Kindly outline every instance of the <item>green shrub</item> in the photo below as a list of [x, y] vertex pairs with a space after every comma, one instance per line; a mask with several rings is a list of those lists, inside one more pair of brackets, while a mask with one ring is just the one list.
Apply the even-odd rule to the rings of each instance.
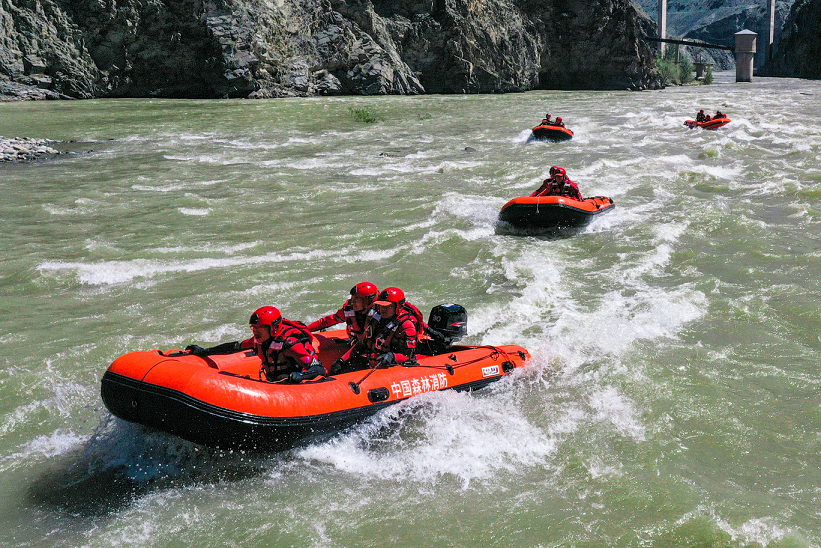
[[704, 85], [709, 85], [713, 83], [713, 79], [712, 68], [708, 66], [704, 75], [701, 83]]
[[657, 59], [657, 64], [665, 86], [671, 84], [680, 84], [679, 68], [673, 59], [668, 59], [663, 57]]
[[691, 60], [687, 57], [682, 57], [681, 61], [679, 65], [680, 76], [680, 80], [681, 84], [689, 84], [695, 80], [694, 71], [694, 66]]
[[349, 107], [349, 111], [353, 120], [358, 122], [367, 123], [374, 123], [378, 121], [377, 116], [373, 113], [366, 107], [355, 108], [353, 107]]

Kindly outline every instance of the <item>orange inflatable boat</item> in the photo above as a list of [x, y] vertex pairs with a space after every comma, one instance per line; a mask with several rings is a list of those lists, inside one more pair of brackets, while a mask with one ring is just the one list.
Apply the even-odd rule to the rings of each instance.
[[704, 122], [699, 122], [692, 120], [685, 120], [684, 125], [691, 129], [696, 127], [700, 127], [706, 129], [716, 129], [725, 125], [726, 125], [732, 121], [726, 117], [720, 117]]
[[[201, 357], [179, 351], [136, 351], [121, 356], [110, 365], [101, 380], [101, 395], [106, 406], [114, 415], [128, 421], [156, 428], [194, 442], [212, 446], [262, 451], [285, 449], [303, 441], [326, 438], [386, 407], [423, 393], [445, 389], [466, 390], [478, 389], [525, 365], [530, 356], [524, 348], [512, 345], [498, 346], [452, 346], [437, 355], [417, 355], [416, 363], [377, 369], [365, 369], [294, 384], [260, 381], [260, 359], [251, 352]], [[351, 347], [339, 341], [347, 335], [344, 330], [315, 333], [322, 363], [331, 363]]]
[[544, 141], [552, 141], [557, 142], [571, 140], [574, 134], [573, 131], [563, 126], [550, 124], [536, 126], [532, 130], [532, 134], [529, 140]]
[[555, 196], [523, 197], [518, 197], [511, 200], [502, 207], [499, 217], [500, 221], [517, 228], [533, 228], [558, 230], [580, 228], [586, 226], [597, 216], [613, 209], [615, 205], [611, 198], [602, 196], [592, 197], [579, 201], [568, 197]]

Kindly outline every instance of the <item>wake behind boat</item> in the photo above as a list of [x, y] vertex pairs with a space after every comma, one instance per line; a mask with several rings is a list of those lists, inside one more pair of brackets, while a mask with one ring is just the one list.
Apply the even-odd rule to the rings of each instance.
[[[524, 348], [513, 345], [497, 346], [449, 346], [429, 355], [418, 355], [413, 363], [353, 371], [295, 384], [260, 380], [261, 360], [254, 352], [245, 351], [224, 355], [199, 356], [181, 351], [138, 351], [123, 355], [111, 364], [101, 380], [101, 394], [106, 407], [119, 418], [158, 429], [194, 442], [211, 446], [261, 451], [286, 449], [306, 440], [328, 437], [386, 407], [423, 393], [447, 389], [462, 391], [481, 388], [524, 366], [531, 356]], [[348, 336], [344, 330], [315, 333], [322, 363], [332, 363], [351, 347], [339, 341]]]
[[525, 196], [514, 198], [504, 205], [500, 211], [499, 220], [517, 228], [532, 228], [558, 230], [576, 229], [586, 226], [598, 216], [613, 209], [615, 205], [611, 198], [602, 196], [591, 197], [580, 201], [566, 196]]

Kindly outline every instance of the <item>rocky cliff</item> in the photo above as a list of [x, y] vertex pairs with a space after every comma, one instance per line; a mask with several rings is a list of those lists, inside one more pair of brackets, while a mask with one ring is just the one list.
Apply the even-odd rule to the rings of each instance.
[[784, 26], [781, 39], [773, 59], [764, 69], [765, 74], [775, 76], [798, 77], [804, 78], [821, 79], [821, 0], [797, 0], [794, 5]]
[[629, 0], [61, 0], [0, 0], [0, 93], [39, 97], [262, 97], [352, 94], [491, 93], [538, 89], [646, 89], [661, 85], [650, 48], [641, 40], [641, 17]]

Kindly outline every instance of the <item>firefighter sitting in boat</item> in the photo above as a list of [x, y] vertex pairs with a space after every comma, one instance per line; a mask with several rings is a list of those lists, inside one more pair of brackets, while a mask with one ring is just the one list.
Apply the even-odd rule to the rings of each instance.
[[364, 367], [387, 367], [393, 364], [401, 364], [414, 361], [419, 334], [424, 330], [426, 326], [419, 310], [413, 305], [407, 302], [403, 291], [395, 287], [389, 287], [381, 292], [374, 303], [366, 323], [364, 340], [353, 347], [341, 358], [334, 363], [332, 370], [348, 371]]
[[379, 292], [377, 286], [369, 282], [361, 282], [349, 290], [351, 296], [336, 313], [326, 316], [307, 325], [309, 331], [313, 332], [321, 330], [343, 322], [347, 324], [348, 342], [352, 345], [363, 341], [366, 321], [371, 307]]
[[551, 114], [547, 113], [545, 116], [545, 118], [541, 121], [540, 125], [545, 126], [543, 125], [548, 125], [553, 123], [551, 119]]
[[192, 345], [186, 346], [186, 351], [197, 356], [205, 356], [217, 354], [229, 354], [253, 348], [262, 361], [259, 377], [269, 381], [279, 381], [288, 380], [299, 383], [303, 380], [310, 380], [328, 373], [319, 359], [315, 343], [309, 329], [301, 322], [284, 319], [278, 309], [272, 306], [264, 306], [255, 311], [250, 317], [249, 324], [254, 336], [241, 342], [237, 341], [222, 344], [209, 348]]
[[531, 197], [552, 196], [565, 196], [580, 201], [584, 200], [576, 184], [567, 177], [565, 169], [557, 166], [550, 167], [550, 178], [546, 179], [539, 188], [530, 195]]
[[703, 109], [702, 108], [696, 116], [696, 122], [700, 123], [705, 121], [706, 116]]

